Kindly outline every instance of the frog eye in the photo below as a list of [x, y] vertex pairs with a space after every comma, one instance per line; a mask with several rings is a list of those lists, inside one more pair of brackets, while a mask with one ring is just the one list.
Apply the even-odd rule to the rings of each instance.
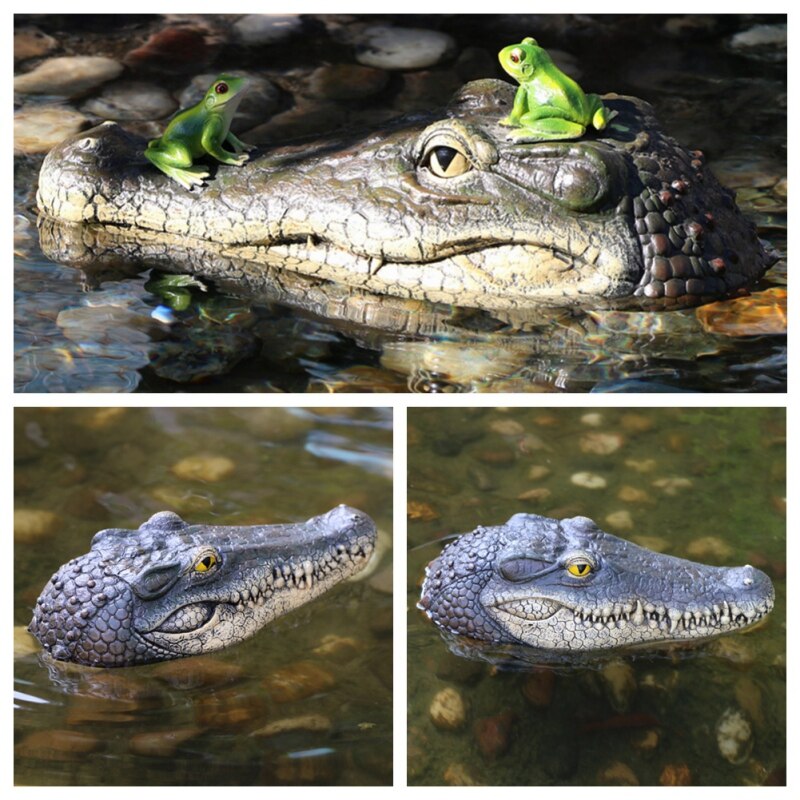
[[435, 176], [442, 178], [450, 178], [462, 175], [469, 171], [472, 166], [464, 153], [454, 147], [446, 145], [439, 145], [430, 149], [424, 163]]
[[565, 567], [568, 573], [574, 577], [585, 578], [589, 576], [595, 569], [594, 564], [587, 558], [581, 556], [577, 556], [565, 563]]
[[224, 94], [228, 92], [229, 88], [228, 83], [221, 81], [215, 85], [215, 94]]
[[218, 557], [213, 553], [207, 553], [195, 562], [193, 570], [198, 573], [206, 573], [214, 569], [218, 565], [219, 561]]
[[509, 59], [515, 64], [517, 64], [525, 60], [525, 51], [521, 48], [514, 48], [509, 55]]

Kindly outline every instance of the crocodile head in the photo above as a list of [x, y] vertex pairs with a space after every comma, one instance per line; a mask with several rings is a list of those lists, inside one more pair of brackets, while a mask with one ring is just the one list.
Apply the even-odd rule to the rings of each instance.
[[500, 122], [513, 102], [514, 88], [503, 81], [485, 80], [467, 84], [444, 110], [401, 118], [367, 134], [338, 133], [327, 139], [298, 146], [276, 148], [251, 158], [243, 167], [218, 166], [206, 186], [189, 192], [154, 168], [142, 157], [145, 143], [110, 122], [67, 140], [49, 153], [42, 166], [37, 197], [40, 210], [46, 217], [113, 228], [119, 248], [143, 259], [155, 252], [192, 246], [206, 254], [209, 271], [223, 258], [285, 269], [382, 294], [491, 309], [506, 309], [538, 303], [679, 305], [696, 303], [738, 291], [759, 277], [771, 262], [761, 245], [754, 225], [741, 216], [730, 193], [717, 183], [698, 151], [687, 151], [662, 132], [649, 105], [634, 98], [607, 96], [603, 102], [618, 114], [608, 129], [572, 142], [511, 143]]
[[364, 568], [374, 549], [376, 530], [371, 519], [356, 509], [340, 506], [325, 514], [297, 524], [229, 527], [209, 525], [190, 525], [172, 512], [158, 512], [136, 530], [110, 529], [96, 533], [89, 552], [66, 563], [54, 574], [39, 597], [29, 629], [54, 659], [101, 667], [126, 666], [203, 653], [227, 647], [249, 637], [271, 620], [321, 595], [331, 587]]
[[419, 608], [445, 632], [495, 644], [523, 644], [542, 650], [580, 653], [671, 642], [696, 641], [751, 626], [773, 608], [774, 592], [768, 576], [753, 567], [714, 567], [656, 553], [602, 531], [587, 517], [559, 520], [528, 514], [516, 514], [503, 526], [480, 528], [455, 540], [427, 567]]

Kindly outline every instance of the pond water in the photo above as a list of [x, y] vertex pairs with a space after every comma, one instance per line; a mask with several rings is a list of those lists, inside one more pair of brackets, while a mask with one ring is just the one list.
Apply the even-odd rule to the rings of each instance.
[[[541, 408], [537, 409], [409, 410], [408, 524], [408, 772], [410, 785], [783, 785], [786, 773], [786, 650], [785, 412], [781, 409], [606, 409], [599, 411]], [[500, 525], [519, 511], [553, 517], [589, 516], [604, 530], [660, 552], [715, 565], [753, 564], [768, 573], [776, 590], [775, 608], [763, 624], [745, 632], [724, 636], [688, 652], [629, 655], [572, 666], [514, 668], [453, 655], [433, 624], [415, 608], [425, 567], [451, 538], [481, 525]], [[736, 719], [741, 736], [733, 763], [725, 758], [718, 740]]]
[[[15, 780], [18, 785], [261, 785], [282, 784], [387, 785], [392, 781], [392, 602], [391, 595], [392, 415], [387, 409], [240, 409], [110, 409], [18, 410], [15, 419]], [[341, 503], [363, 509], [380, 529], [376, 555], [366, 570], [313, 602], [281, 617], [241, 644], [212, 654], [137, 667], [104, 670], [44, 661], [38, 643], [25, 631], [37, 596], [54, 571], [67, 560], [88, 551], [92, 534], [106, 527], [136, 528], [158, 510], [173, 510], [189, 521], [231, 525], [303, 521]]]
[[[373, 127], [398, 114], [438, 108], [468, 79], [502, 76], [495, 52], [531, 31], [589, 91], [639, 95], [653, 104], [664, 128], [687, 147], [705, 151], [711, 170], [737, 193], [739, 205], [781, 255], [786, 253], [786, 17], [686, 16], [403, 16], [303, 15], [253, 21], [227, 16], [137, 16], [17, 15], [18, 30], [33, 25], [42, 33], [19, 40], [29, 48], [17, 64], [19, 74], [62, 54], [105, 56], [123, 70], [117, 79], [77, 91], [46, 85], [18, 94], [15, 172], [16, 391], [445, 392], [480, 391], [785, 391], [786, 374], [785, 301], [786, 263], [781, 259], [758, 285], [752, 299], [701, 319], [693, 309], [663, 313], [577, 312], [507, 315], [375, 298], [306, 280], [287, 288], [279, 276], [267, 276], [257, 291], [229, 281], [191, 281], [176, 290], [165, 289], [159, 274], [139, 261], [72, 264], [68, 255], [39, 245], [34, 193], [43, 155], [59, 138], [60, 125], [87, 126], [111, 117], [135, 133], [154, 138], [177, 107], [196, 102], [198, 86], [218, 72], [245, 70], [260, 81], [249, 106], [244, 102], [234, 128], [244, 139], [268, 148], [301, 136], [321, 135], [350, 124]], [[365, 68], [364, 53], [372, 48], [369, 25], [394, 23], [425, 29], [443, 49], [423, 70], [411, 63]], [[436, 36], [444, 33], [453, 38], [445, 47]]]

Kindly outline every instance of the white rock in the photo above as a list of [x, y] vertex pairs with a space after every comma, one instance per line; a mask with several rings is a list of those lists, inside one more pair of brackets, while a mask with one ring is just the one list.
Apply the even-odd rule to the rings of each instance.
[[570, 479], [573, 484], [580, 487], [590, 489], [602, 489], [607, 486], [607, 482], [602, 476], [589, 472], [579, 472], [572, 475]]
[[100, 96], [92, 98], [82, 106], [82, 110], [104, 119], [117, 120], [157, 120], [167, 117], [177, 108], [177, 104], [171, 94], [157, 85], [140, 82], [120, 81], [104, 88]]
[[430, 67], [453, 55], [456, 48], [455, 40], [447, 34], [425, 29], [404, 28], [388, 26], [370, 26], [357, 39], [356, 61], [365, 65], [390, 70], [412, 70]]
[[74, 109], [62, 106], [43, 106], [28, 108], [24, 107], [14, 114], [14, 149], [16, 153], [27, 154], [47, 153], [54, 146], [83, 129], [89, 122], [88, 118]]
[[739, 709], [729, 708], [722, 715], [716, 724], [716, 736], [720, 754], [728, 761], [733, 764], [741, 764], [746, 761], [753, 749], [753, 733], [751, 725], [743, 713]]
[[235, 33], [241, 42], [248, 45], [272, 44], [283, 41], [301, 30], [303, 26], [302, 20], [298, 14], [275, 15], [269, 14], [251, 14], [243, 17], [236, 22], [233, 27]]
[[123, 70], [123, 64], [113, 59], [100, 56], [67, 56], [47, 59], [30, 72], [16, 76], [14, 80], [14, 91], [23, 94], [42, 94], [72, 97], [81, 95], [119, 76]]

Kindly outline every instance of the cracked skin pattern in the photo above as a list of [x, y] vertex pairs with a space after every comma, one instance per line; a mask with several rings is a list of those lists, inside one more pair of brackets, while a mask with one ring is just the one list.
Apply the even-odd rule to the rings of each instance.
[[53, 659], [100, 667], [128, 666], [211, 652], [240, 642], [276, 618], [312, 600], [365, 567], [375, 548], [376, 528], [364, 512], [342, 505], [303, 523], [233, 527], [189, 524], [172, 512], [158, 512], [136, 530], [108, 529], [95, 534], [89, 552], [66, 563], [54, 574], [37, 601], [29, 628]]
[[[401, 118], [366, 136], [344, 133], [330, 139], [258, 154], [242, 167], [218, 166], [206, 186], [189, 192], [152, 168], [143, 157], [144, 142], [110, 122], [67, 140], [49, 153], [42, 167], [37, 198], [41, 214], [66, 221], [113, 227], [135, 247], [137, 236], [155, 232], [168, 246], [170, 241], [293, 271], [381, 294], [495, 310], [529, 306], [534, 303], [663, 307], [697, 304], [740, 291], [760, 277], [774, 259], [765, 252], [754, 225], [740, 214], [731, 192], [718, 185], [699, 151], [688, 151], [661, 132], [650, 105], [635, 98], [607, 94], [602, 101], [618, 115], [606, 129], [572, 142], [507, 143], [507, 130], [498, 125], [513, 103], [514, 87], [502, 81], [486, 80], [466, 84], [444, 111]], [[437, 174], [455, 153], [461, 166], [451, 178]]]
[[530, 514], [515, 514], [505, 525], [479, 528], [454, 540], [426, 569], [419, 607], [445, 633], [494, 644], [525, 645], [542, 650], [581, 653], [671, 642], [697, 641], [749, 627], [771, 611], [775, 594], [768, 576], [753, 567], [713, 567], [653, 552], [600, 530], [590, 519], [583, 517], [557, 520]]

